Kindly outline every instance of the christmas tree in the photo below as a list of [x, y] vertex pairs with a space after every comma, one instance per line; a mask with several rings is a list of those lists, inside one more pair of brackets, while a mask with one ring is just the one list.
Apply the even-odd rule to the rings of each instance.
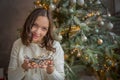
[[69, 80], [77, 80], [81, 73], [81, 71], [84, 71], [90, 75], [96, 76], [97, 80], [106, 80], [110, 78], [113, 80], [118, 80], [119, 77], [120, 79], [120, 73], [118, 72], [120, 69], [120, 56], [119, 52], [120, 46], [120, 37], [113, 33], [112, 30], [112, 29], [114, 26], [112, 22], [112, 21], [116, 19], [112, 17], [109, 12], [107, 8], [106, 9], [102, 2], [103, 1], [97, 0], [40, 0], [42, 1], [38, 0], [34, 2], [35, 6], [35, 7], [39, 7], [44, 6], [47, 10], [48, 8], [52, 10], [54, 23], [54, 36], [56, 40], [60, 41], [64, 50], [65, 54], [65, 67], [66, 79]]

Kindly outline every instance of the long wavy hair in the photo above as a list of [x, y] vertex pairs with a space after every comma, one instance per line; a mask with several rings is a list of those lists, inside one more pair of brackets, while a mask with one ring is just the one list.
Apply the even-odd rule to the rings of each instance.
[[43, 43], [39, 44], [42, 46], [39, 46], [43, 48], [44, 46], [47, 50], [55, 52], [55, 48], [53, 48], [53, 42], [54, 40], [52, 34], [53, 27], [52, 22], [53, 24], [52, 19], [52, 18], [50, 10], [47, 10], [43, 8], [37, 8], [36, 10], [35, 8], [27, 18], [23, 26], [23, 29], [21, 35], [21, 39], [23, 44], [27, 46], [32, 42], [32, 34], [31, 30], [35, 21], [36, 20], [38, 16], [43, 16], [48, 17], [49, 23], [49, 28], [47, 33], [43, 40], [44, 40]]

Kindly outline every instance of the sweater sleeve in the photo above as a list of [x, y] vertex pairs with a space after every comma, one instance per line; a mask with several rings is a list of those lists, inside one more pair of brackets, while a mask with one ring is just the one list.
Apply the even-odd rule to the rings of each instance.
[[64, 80], [64, 53], [62, 48], [59, 42], [56, 42], [55, 47], [56, 49], [54, 62], [55, 68], [54, 72], [50, 74], [47, 74], [49, 80]]
[[23, 70], [21, 66], [18, 66], [18, 61], [19, 57], [18, 59], [19, 48], [20, 44], [19, 46], [18, 41], [17, 41], [15, 42], [14, 42], [11, 52], [10, 60], [8, 70], [8, 80], [22, 80], [22, 78], [23, 78], [25, 74], [24, 69]]

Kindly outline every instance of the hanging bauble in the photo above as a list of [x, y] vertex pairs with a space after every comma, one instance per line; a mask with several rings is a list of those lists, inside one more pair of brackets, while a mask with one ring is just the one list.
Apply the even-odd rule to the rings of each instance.
[[80, 26], [85, 27], [83, 26], [87, 26], [87, 24], [85, 23], [80, 23]]
[[100, 15], [100, 12], [98, 11], [97, 10], [96, 15]]
[[76, 0], [71, 0], [71, 4], [76, 4]]
[[97, 0], [96, 3], [97, 4], [101, 4], [100, 0]]
[[95, 29], [95, 32], [98, 33], [99, 31], [99, 29]]
[[49, 7], [49, 9], [54, 10], [56, 9], [54, 8], [56, 8], [54, 4], [51, 3]]
[[70, 8], [69, 11], [71, 13], [75, 12], [74, 11], [73, 8]]
[[107, 16], [109, 16], [110, 18], [111, 15], [108, 11]]
[[78, 0], [78, 3], [77, 1], [78, 5], [83, 6], [84, 4], [84, 0]]
[[111, 30], [113, 28], [113, 24], [110, 22], [109, 22], [106, 27], [107, 27], [107, 29]]
[[115, 39], [114, 43], [117, 44], [118, 43]]
[[60, 1], [58, 0], [53, 0], [53, 3], [58, 3]]
[[98, 23], [102, 26], [105, 24], [103, 23], [105, 22], [101, 21]]
[[38, 0], [33, 3], [38, 6], [40, 4], [40, 0]]
[[62, 40], [62, 36], [63, 35], [59, 34], [56, 36], [56, 40], [61, 41]]
[[94, 54], [95, 58], [98, 58], [98, 54]]
[[77, 57], [80, 57], [81, 55], [80, 51], [78, 54], [77, 52]]
[[81, 38], [83, 42], [84, 40], [84, 42], [87, 41], [87, 38], [84, 34]]
[[[102, 17], [100, 15], [97, 19], [97, 21], [100, 21], [98, 22], [102, 21]], [[96, 13], [97, 13], [97, 12], [96, 11]]]
[[98, 41], [98, 44], [102, 44], [103, 42], [103, 40], [102, 39], [98, 39], [97, 43]]
[[69, 56], [67, 55], [69, 54], [64, 54], [64, 59], [67, 60]]
[[90, 5], [91, 4], [94, 2], [90, 1]]
[[42, 6], [40, 2], [40, 0], [38, 0], [34, 2], [35, 8], [40, 7]]

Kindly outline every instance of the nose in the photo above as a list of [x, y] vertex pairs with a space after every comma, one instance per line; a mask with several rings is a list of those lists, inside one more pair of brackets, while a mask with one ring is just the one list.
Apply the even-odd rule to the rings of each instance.
[[36, 29], [36, 32], [37, 34], [41, 34], [42, 32], [41, 28], [37, 28], [39, 29]]

